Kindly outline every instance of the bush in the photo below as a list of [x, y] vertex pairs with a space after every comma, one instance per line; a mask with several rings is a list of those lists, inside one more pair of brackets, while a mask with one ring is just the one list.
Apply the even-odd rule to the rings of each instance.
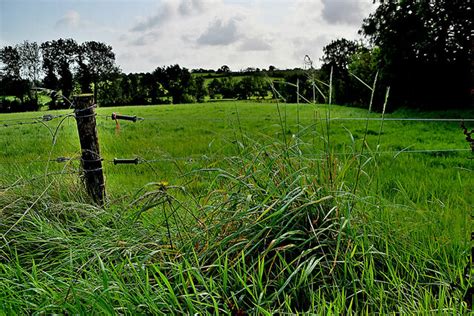
[[0, 113], [22, 112], [36, 111], [39, 110], [40, 106], [35, 99], [27, 99], [23, 102], [17, 99], [11, 100], [6, 99], [2, 98], [4, 99], [0, 99]]

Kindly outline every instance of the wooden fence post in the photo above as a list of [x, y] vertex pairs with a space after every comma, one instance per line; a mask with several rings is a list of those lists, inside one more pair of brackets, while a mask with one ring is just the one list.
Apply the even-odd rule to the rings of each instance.
[[81, 163], [83, 170], [83, 176], [86, 189], [88, 193], [95, 203], [102, 205], [104, 204], [105, 196], [105, 185], [102, 167], [102, 160], [100, 154], [98, 137], [96, 125], [94, 98], [92, 94], [86, 94], [82, 95], [74, 96], [75, 113], [81, 148], [82, 155]]

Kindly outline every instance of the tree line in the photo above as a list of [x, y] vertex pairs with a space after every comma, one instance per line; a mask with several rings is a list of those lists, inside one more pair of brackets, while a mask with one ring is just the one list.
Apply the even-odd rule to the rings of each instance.
[[[381, 110], [387, 86], [391, 87], [389, 110], [402, 106], [429, 109], [440, 109], [472, 105], [471, 55], [472, 3], [462, 0], [412, 1], [407, 0], [391, 1], [378, 0], [379, 4], [375, 12], [365, 19], [359, 32], [363, 40], [353, 41], [342, 38], [334, 40], [323, 48], [322, 67], [315, 69], [309, 56], [305, 57], [305, 68], [281, 70], [271, 65], [267, 69], [249, 68], [235, 72], [225, 65], [216, 70], [199, 68], [191, 70], [177, 65], [161, 66], [150, 72], [124, 74], [115, 63], [115, 55], [111, 46], [104, 43], [92, 41], [79, 44], [72, 39], [58, 39], [39, 44], [27, 41], [15, 46], [6, 46], [0, 49], [0, 61], [3, 65], [0, 74], [0, 96], [15, 96], [15, 99], [0, 97], [0, 111], [36, 110], [39, 106], [37, 90], [31, 88], [41, 87], [60, 92], [66, 98], [79, 93], [93, 93], [97, 102], [103, 106], [122, 105], [203, 102], [210, 99], [268, 99], [276, 96], [288, 102], [296, 102], [299, 98], [320, 103], [328, 102], [329, 96], [328, 82], [332, 79], [331, 99], [333, 103], [366, 107], [370, 94], [366, 85], [371, 85], [378, 73], [374, 105], [376, 110]], [[58, 94], [52, 93], [48, 105], [50, 109], [69, 107]]]
[[[42, 91], [49, 91], [50, 100], [47, 104], [50, 109], [68, 108], [70, 105], [64, 100], [75, 94], [93, 93], [96, 101], [102, 106], [136, 105], [203, 102], [207, 99], [239, 99], [244, 100], [252, 98], [261, 100], [271, 98], [273, 94], [267, 79], [271, 77], [284, 81], [296, 71], [303, 75], [303, 69], [297, 69], [293, 71], [279, 70], [271, 65], [268, 70], [249, 67], [243, 71], [233, 72], [226, 64], [216, 70], [208, 69], [189, 69], [176, 65], [157, 67], [153, 72], [124, 74], [115, 63], [115, 55], [111, 46], [101, 42], [91, 41], [78, 44], [74, 39], [60, 39], [40, 43], [26, 41], [15, 46], [6, 46], [0, 49], [0, 60], [3, 65], [0, 75], [0, 111], [5, 112], [38, 110], [41, 105], [39, 96]], [[281, 93], [291, 99], [290, 95], [295, 93], [284, 89]]]

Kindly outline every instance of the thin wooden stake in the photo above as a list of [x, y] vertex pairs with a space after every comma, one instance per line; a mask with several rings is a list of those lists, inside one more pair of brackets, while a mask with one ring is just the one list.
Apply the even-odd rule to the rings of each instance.
[[88, 193], [95, 203], [103, 206], [106, 195], [104, 177], [102, 167], [102, 160], [100, 155], [98, 135], [97, 133], [93, 94], [74, 96], [75, 110], [75, 114], [80, 141], [82, 154], [81, 164], [83, 169], [83, 176], [86, 189]]

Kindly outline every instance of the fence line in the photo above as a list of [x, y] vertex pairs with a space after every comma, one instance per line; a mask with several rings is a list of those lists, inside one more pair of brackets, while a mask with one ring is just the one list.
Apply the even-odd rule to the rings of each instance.
[[[332, 118], [324, 118], [318, 119], [324, 121], [403, 121], [426, 122], [474, 122], [474, 118], [385, 118], [378, 118], [356, 117], [334, 117]], [[166, 119], [162, 117], [137, 117], [137, 120], [144, 121], [153, 121], [158, 120], [165, 121], [169, 121], [171, 119]], [[204, 121], [219, 122], [226, 122], [229, 118], [216, 119], [208, 118], [201, 118], [199, 119]], [[111, 118], [111, 115], [97, 115], [101, 117]], [[251, 120], [253, 121], [261, 119], [252, 117]], [[179, 120], [178, 118], [171, 120]], [[248, 118], [245, 120], [249, 120]]]
[[[360, 117], [333, 117], [331, 118], [320, 118], [319, 121], [375, 121], [380, 122], [384, 121], [426, 122], [474, 122], [474, 118], [396, 118]], [[66, 117], [72, 117], [76, 115], [76, 113], [65, 114], [55, 115], [47, 114], [40, 117], [21, 119], [16, 119], [0, 120], [0, 127], [9, 127], [25, 125], [40, 124], [59, 118]], [[126, 120], [135, 122], [140, 121], [161, 121], [165, 122], [172, 121], [177, 121], [180, 119], [168, 119], [161, 117], [142, 117], [123, 115], [113, 113], [109, 115], [103, 114], [94, 114], [95, 116], [112, 120]], [[226, 118], [200, 118], [201, 121], [216, 122], [229, 122], [230, 117]], [[245, 120], [257, 121], [261, 119], [253, 117], [249, 118]], [[16, 122], [14, 123], [2, 123], [4, 122]]]
[[[116, 165], [121, 164], [131, 164], [152, 163], [170, 161], [181, 161], [204, 160], [210, 160], [232, 158], [239, 158], [239, 156], [217, 155], [213, 155], [209, 156], [204, 154], [203, 155], [168, 157], [145, 159], [135, 156], [135, 158], [115, 159], [111, 160], [101, 159], [102, 162]], [[432, 153], [444, 153], [467, 152], [471, 151], [470, 149], [460, 148], [454, 149], [434, 149], [404, 150], [394, 151], [396, 150], [374, 151], [370, 154], [384, 154], [397, 156], [401, 154]], [[68, 157], [56, 157], [58, 158], [48, 160], [18, 161], [11, 162], [7, 161], [0, 161], [0, 165], [7, 165], [30, 164], [42, 163], [45, 164], [53, 162], [62, 163], [73, 161], [81, 161], [82, 159], [78, 157], [74, 158]], [[309, 158], [326, 157], [328, 153], [322, 153], [320, 154], [307, 154], [288, 156], [291, 158]], [[360, 153], [342, 152], [332, 152], [331, 155], [347, 156], [351, 155], [356, 156]], [[123, 160], [128, 162], [119, 162]]]
[[[0, 127], [8, 127], [24, 125], [40, 124], [44, 124], [46, 122], [51, 121], [55, 119], [62, 118], [74, 115], [72, 114], [64, 114], [56, 115], [46, 114], [42, 116], [34, 118], [26, 118], [23, 120], [30, 120], [28, 121], [23, 121], [17, 122], [19, 121], [14, 119], [10, 120], [1, 120], [0, 123]], [[6, 121], [12, 121], [17, 123], [1, 123]]]
[[[68, 117], [82, 117], [95, 116], [116, 121], [121, 120], [131, 121], [135, 123], [138, 121], [173, 121], [162, 117], [141, 117], [125, 115], [113, 113], [111, 115], [91, 113], [85, 116], [79, 116], [80, 113], [90, 110], [96, 106], [95, 104], [82, 110], [75, 109], [73, 113], [59, 114], [58, 115], [46, 114], [42, 116], [22, 119], [10, 119], [0, 120], [0, 127], [10, 127], [37, 124], [42, 124], [49, 128], [45, 123], [56, 119], [63, 118], [57, 128], [56, 132], [64, 120]], [[238, 159], [242, 157], [238, 156], [216, 155], [208, 156], [204, 154], [184, 157], [163, 157], [147, 159], [135, 156], [135, 158], [129, 159], [117, 159], [109, 160], [101, 159], [104, 163], [117, 165], [118, 164], [148, 164], [166, 162], [189, 161], [187, 162]], [[320, 118], [318, 121], [328, 122], [333, 121], [377, 121], [381, 122], [386, 121], [415, 122], [474, 122], [473, 118], [408, 118], [364, 117], [333, 117], [331, 118]], [[442, 149], [407, 149], [395, 150], [373, 151], [363, 155], [391, 155], [395, 158], [402, 154], [449, 153], [455, 153], [473, 151], [470, 149], [459, 148], [453, 149], [446, 148]], [[6, 161], [0, 161], [0, 165], [38, 164], [39, 163], [48, 164], [53, 162], [62, 163], [76, 161], [86, 161], [77, 157], [73, 158], [67, 157], [58, 157], [54, 159], [43, 160], [17, 161], [12, 162]], [[359, 156], [363, 154], [355, 152], [331, 152], [329, 153], [303, 154], [291, 156], [288, 158], [301, 159], [321, 159], [329, 155], [346, 156]], [[75, 169], [71, 165], [68, 171], [64, 170], [60, 172], [53, 172], [49, 173], [29, 179], [18, 179], [22, 182], [29, 183], [48, 176], [81, 173], [80, 169]], [[225, 118], [200, 118], [200, 120], [212, 122], [229, 122], [232, 116], [229, 115]], [[81, 172], [89, 173], [102, 171], [103, 167], [102, 167]], [[262, 120], [262, 118], [251, 117], [246, 119], [253, 121], [258, 120]], [[53, 134], [53, 144], [56, 133]]]
[[58, 157], [54, 159], [42, 160], [28, 160], [11, 162], [0, 161], [0, 164], [25, 164], [44, 163], [49, 163], [54, 162], [61, 163], [73, 160], [76, 160], [76, 158], [62, 157]]

